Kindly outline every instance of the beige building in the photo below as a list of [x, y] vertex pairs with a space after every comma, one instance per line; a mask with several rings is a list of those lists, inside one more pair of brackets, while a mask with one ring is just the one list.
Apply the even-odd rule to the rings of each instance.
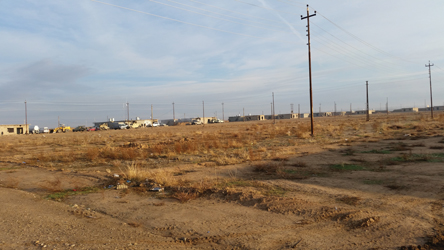
[[29, 133], [29, 125], [31, 124], [24, 125], [26, 124], [19, 124], [17, 125], [0, 125], [0, 135], [13, 135]]
[[391, 112], [418, 112], [418, 108], [404, 108], [400, 109], [396, 109]]
[[198, 117], [196, 118], [192, 118], [191, 121], [192, 124], [206, 124], [210, 123], [215, 120], [217, 120], [217, 117], [206, 117], [200, 118], [202, 117]]
[[[366, 115], [367, 114], [367, 110], [362, 110], [358, 111], [354, 111], [356, 112], [353, 114], [358, 115]], [[369, 115], [371, 115], [374, 111], [375, 110], [369, 110]]]

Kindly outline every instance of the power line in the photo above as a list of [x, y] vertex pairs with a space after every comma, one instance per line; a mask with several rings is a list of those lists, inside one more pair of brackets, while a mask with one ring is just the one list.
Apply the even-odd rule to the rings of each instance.
[[118, 8], [136, 12], [143, 14], [152, 16], [169, 20], [194, 26], [208, 29], [227, 33], [243, 36], [255, 38], [264, 39], [269, 39], [266, 37], [262, 37], [251, 35], [240, 33], [228, 31], [207, 26], [191, 23], [171, 18], [158, 15], [147, 12], [137, 10], [120, 6], [108, 3], [102, 2], [95, 0], [89, 0], [91, 1], [106, 5], [112, 6]]
[[[201, 4], [201, 5], [205, 5], [210, 7], [219, 9], [233, 13], [249, 17], [254, 17], [252, 18], [260, 19], [265, 21], [278, 23], [281, 24], [281, 22], [279, 21], [263, 18], [247, 14], [235, 11], [230, 10], [225, 8], [223, 8], [205, 3], [193, 0], [187, 0], [189, 1]], [[248, 19], [244, 19], [242, 20], [246, 20], [250, 21]], [[204, 10], [210, 12], [212, 11]], [[172, 0], [168, 0], [166, 1], [170, 1]], [[216, 13], [218, 12], [214, 12], [212, 13]], [[225, 14], [221, 14], [219, 15], [223, 15]], [[232, 17], [235, 18], [237, 17]], [[279, 26], [274, 26], [277, 27]], [[188, 4], [187, 6], [189, 6]], [[192, 7], [191, 5], [190, 7]], [[227, 14], [226, 16], [228, 16]], [[240, 19], [239, 17], [238, 19]]]
[[187, 1], [195, 2], [200, 4], [209, 6], [215, 8], [216, 8], [230, 12], [246, 16], [248, 16], [259, 19], [265, 20], [271, 22], [281, 23], [280, 21], [270, 20], [272, 19], [267, 19], [259, 17], [258, 17], [251, 15], [239, 12], [230, 10], [225, 8], [222, 8], [217, 6], [211, 5], [197, 1], [193, 0], [189, 0]]
[[416, 63], [411, 61], [410, 61], [391, 54], [387, 52], [382, 50], [375, 46], [367, 42], [351, 33], [346, 30], [340, 26], [329, 19], [325, 16], [318, 12], [318, 14], [333, 25], [335, 26], [350, 36], [354, 38], [363, 44], [383, 54], [387, 55], [391, 57], [397, 58], [398, 60], [407, 61], [405, 62]]
[[[149, 0], [152, 2], [163, 5], [178, 9], [193, 13], [221, 20], [234, 23], [240, 24], [252, 27], [269, 30], [273, 30], [275, 31], [289, 33], [288, 31], [279, 30], [275, 29], [258, 26], [244, 23], [231, 20], [214, 16], [209, 15], [186, 9], [168, 4], [159, 2], [154, 0]], [[197, 8], [195, 7], [191, 6], [180, 3], [174, 2], [176, 1], [166, 0], [168, 1], [183, 5], [194, 8]], [[233, 18], [237, 18], [235, 17], [217, 13], [216, 14], [227, 16]], [[209, 12], [211, 11], [200, 9], [202, 8], [198, 8], [197, 9]], [[215, 13], [216, 12], [212, 12], [213, 13]]]

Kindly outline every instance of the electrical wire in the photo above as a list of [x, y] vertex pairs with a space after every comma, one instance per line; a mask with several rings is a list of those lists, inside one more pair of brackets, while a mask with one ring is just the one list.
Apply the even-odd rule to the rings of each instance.
[[[190, 10], [185, 9], [180, 7], [175, 6], [164, 3], [159, 2], [154, 0], [148, 0], [150, 1], [159, 4], [182, 10], [200, 15], [206, 16], [212, 18], [221, 20], [225, 21], [239, 24], [257, 28], [269, 30], [273, 30], [279, 32], [290, 33], [290, 32], [282, 30], [272, 29], [274, 28], [268, 28], [260, 26], [253, 25], [235, 21], [210, 15], [205, 14]], [[182, 4], [182, 6], [183, 5], [190, 7], [195, 8], [197, 7], [193, 7], [188, 5]], [[174, 2], [176, 1], [166, 0], [172, 2], [179, 4], [181, 3]], [[237, 17], [227, 16], [229, 15], [224, 15], [232, 18], [236, 18]], [[198, 8], [196, 9], [202, 10], [204, 9], [202, 9]], [[223, 15], [223, 14], [216, 13], [216, 14]], [[206, 11], [208, 10], [203, 10]], [[207, 11], [210, 12], [212, 11]], [[214, 13], [216, 12], [211, 12]]]
[[243, 36], [262, 39], [267, 39], [267, 37], [263, 37], [246, 34], [234, 32], [229, 31], [210, 27], [208, 26], [201, 25], [187, 22], [176, 19], [171, 18], [158, 15], [147, 12], [137, 10], [120, 6], [108, 3], [95, 0], [90, 0], [90, 1], [102, 4], [111, 6], [122, 9], [140, 13], [143, 14], [152, 16], [164, 19], [181, 23], [198, 27], [228, 33]]
[[316, 10], [316, 14], [318, 14], [333, 25], [341, 30], [347, 34], [360, 42], [365, 45], [381, 53], [386, 55], [403, 61], [413, 63], [417, 63], [404, 59], [392, 54], [380, 49], [377, 47], [371, 44], [360, 38], [349, 32], [331, 20], [315, 9], [314, 8], [312, 9]]
[[204, 5], [219, 9], [230, 12], [238, 14], [255, 18], [271, 22], [273, 22], [277, 23], [282, 24], [282, 22], [274, 20], [268, 19], [263, 18], [247, 14], [235, 11], [230, 10], [225, 8], [223, 8], [216, 6], [205, 3], [199, 1], [193, 0], [187, 0], [189, 1], [198, 3]]

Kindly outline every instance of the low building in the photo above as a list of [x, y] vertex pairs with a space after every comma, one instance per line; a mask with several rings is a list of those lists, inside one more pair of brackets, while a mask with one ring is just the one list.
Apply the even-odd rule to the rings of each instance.
[[310, 117], [310, 114], [308, 113], [300, 113], [298, 116], [298, 118], [306, 118]]
[[[367, 114], [367, 110], [358, 110], [360, 111], [355, 111], [355, 113], [353, 114], [358, 115], [365, 115]], [[369, 110], [368, 113], [369, 111], [369, 115], [370, 115], [375, 111], [373, 110]]]
[[263, 115], [250, 115], [246, 116], [239, 116], [229, 117], [229, 122], [234, 122], [251, 121], [258, 121], [265, 120], [265, 116]]
[[333, 112], [332, 115], [335, 116], [345, 116], [347, 112], [343, 111], [339, 111], [341, 112]]
[[[434, 106], [433, 109], [435, 111], [444, 111], [444, 106]], [[427, 108], [418, 108], [418, 111], [422, 112], [425, 111], [431, 111], [431, 108], [429, 107], [425, 107]]]
[[387, 114], [388, 113], [387, 110], [375, 110], [375, 112], [374, 110], [372, 114]]
[[206, 117], [200, 118], [202, 117], [195, 117], [197, 118], [192, 118], [191, 121], [192, 125], [193, 123], [196, 124], [206, 124], [210, 123], [214, 120], [217, 120], [217, 117]]
[[418, 112], [418, 108], [403, 108], [399, 109], [396, 109], [391, 112]]
[[168, 125], [169, 126], [173, 126], [179, 123], [179, 119], [165, 119], [160, 121], [162, 122], [160, 123]]
[[288, 114], [278, 114], [276, 117], [276, 119], [296, 119], [298, 118], [298, 114], [296, 113], [292, 113]]
[[321, 113], [317, 112], [319, 113], [313, 113], [313, 117], [327, 117], [332, 116], [332, 112], [319, 112]]
[[94, 122], [94, 127], [99, 127], [105, 125], [110, 128], [112, 129], [116, 129], [120, 128], [121, 125], [127, 125], [132, 128], [145, 127], [152, 125], [152, 123], [154, 123], [158, 122], [158, 119], [141, 119], [137, 117], [136, 120], [123, 120], [115, 121], [114, 118], [109, 119], [109, 121], [103, 122]]
[[23, 134], [27, 133], [28, 130], [29, 132], [29, 128], [30, 124], [18, 124], [14, 125], [0, 125], [0, 135], [12, 135]]

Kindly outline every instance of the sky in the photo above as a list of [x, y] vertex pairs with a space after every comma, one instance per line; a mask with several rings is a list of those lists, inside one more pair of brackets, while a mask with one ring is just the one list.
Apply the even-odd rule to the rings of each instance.
[[419, 1], [415, 0], [344, 0], [340, 1], [322, 0], [218, 0], [38, 0], [0, 0], [0, 124], [21, 124], [25, 122], [25, 104], [26, 100], [28, 124], [55, 127], [59, 121], [70, 126], [87, 125], [113, 118], [117, 120], [126, 119], [128, 102], [130, 118], [151, 119], [151, 105], [155, 120], [189, 117], [216, 116], [220, 119], [241, 114], [270, 114], [273, 92], [276, 114], [295, 112], [308, 113], [310, 108], [309, 93], [309, 72], [306, 19], [301, 20], [301, 15], [307, 16], [307, 3], [311, 14], [317, 13], [310, 20], [313, 95], [313, 112], [337, 111], [362, 110], [366, 108], [366, 80], [369, 85], [370, 109], [384, 109], [388, 98], [389, 110], [404, 107], [423, 107], [430, 104], [429, 60], [432, 65], [433, 106], [444, 104], [444, 0]]

